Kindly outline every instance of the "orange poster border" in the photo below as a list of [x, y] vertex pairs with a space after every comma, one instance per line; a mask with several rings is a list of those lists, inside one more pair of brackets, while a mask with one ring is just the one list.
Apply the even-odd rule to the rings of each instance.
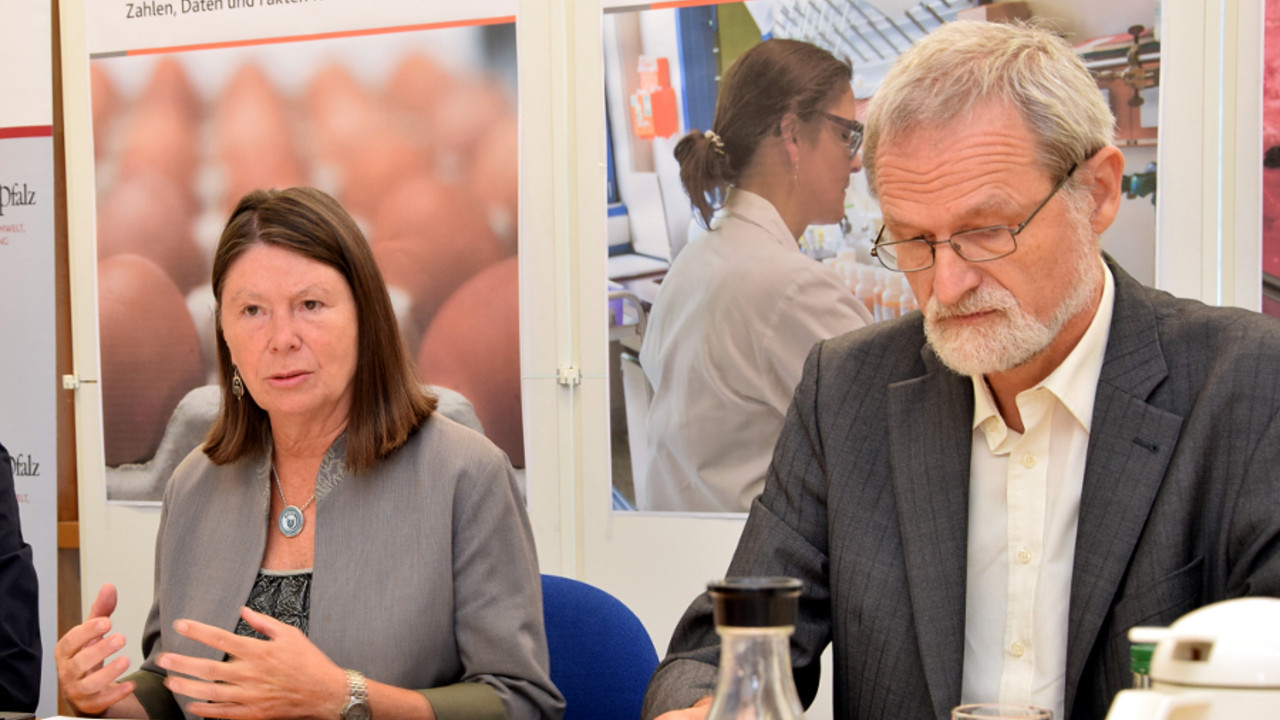
[[156, 55], [216, 49], [221, 49], [358, 37], [382, 35], [430, 30], [515, 23], [516, 15], [507, 15], [494, 17], [367, 29], [326, 32], [301, 35], [206, 43], [91, 53], [90, 58]]

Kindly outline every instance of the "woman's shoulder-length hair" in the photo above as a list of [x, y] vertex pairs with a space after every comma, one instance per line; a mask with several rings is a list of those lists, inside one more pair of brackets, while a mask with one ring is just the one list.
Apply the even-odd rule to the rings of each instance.
[[233, 210], [214, 253], [212, 287], [215, 298], [215, 338], [221, 399], [220, 411], [206, 439], [204, 451], [214, 464], [224, 464], [264, 450], [270, 439], [270, 417], [247, 393], [241, 399], [232, 394], [232, 362], [221, 324], [222, 291], [229, 268], [249, 248], [260, 243], [283, 248], [333, 267], [346, 279], [355, 300], [357, 323], [357, 361], [353, 381], [353, 395], [346, 433], [346, 465], [353, 473], [365, 470], [403, 445], [436, 408], [437, 399], [419, 385], [403, 344], [385, 284], [366, 239], [350, 215], [329, 195], [311, 187], [295, 187], [282, 190], [254, 190], [244, 196]]

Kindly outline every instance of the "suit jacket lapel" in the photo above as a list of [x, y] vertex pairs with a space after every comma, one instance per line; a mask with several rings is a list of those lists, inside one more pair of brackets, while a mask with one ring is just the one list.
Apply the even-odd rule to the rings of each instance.
[[917, 630], [917, 641], [936, 715], [943, 718], [960, 702], [965, 622], [968, 498], [973, 402], [971, 381], [944, 368], [927, 348], [923, 353], [929, 373], [917, 378], [891, 385], [888, 392], [890, 460], [898, 519], [901, 531], [911, 606]]
[[1070, 598], [1068, 648], [1065, 690], [1065, 714], [1069, 718], [1085, 664], [1124, 575], [1178, 439], [1182, 418], [1148, 404], [1146, 399], [1167, 374], [1153, 309], [1141, 286], [1111, 261], [1107, 262], [1115, 278], [1115, 306], [1095, 403], [1079, 515]]

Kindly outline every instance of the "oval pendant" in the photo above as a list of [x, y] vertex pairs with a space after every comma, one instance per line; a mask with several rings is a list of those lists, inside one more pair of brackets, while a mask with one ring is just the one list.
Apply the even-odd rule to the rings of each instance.
[[280, 513], [278, 517], [278, 528], [283, 535], [290, 538], [297, 536], [302, 530], [304, 523], [304, 517], [302, 511], [295, 506], [287, 505]]

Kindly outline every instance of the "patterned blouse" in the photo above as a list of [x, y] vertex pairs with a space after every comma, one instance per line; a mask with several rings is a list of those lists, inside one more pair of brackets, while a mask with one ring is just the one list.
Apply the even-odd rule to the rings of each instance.
[[[284, 571], [260, 569], [257, 576], [246, 605], [253, 610], [300, 629], [304, 634], [308, 634], [310, 595], [312, 570]], [[237, 624], [234, 634], [264, 640], [265, 636], [251, 628], [242, 617]]]

